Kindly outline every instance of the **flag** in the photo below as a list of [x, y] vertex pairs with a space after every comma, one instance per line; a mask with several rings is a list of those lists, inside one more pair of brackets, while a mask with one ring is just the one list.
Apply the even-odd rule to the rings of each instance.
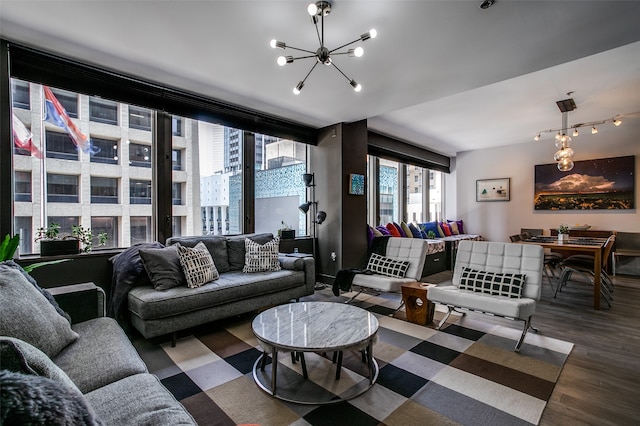
[[38, 158], [42, 158], [42, 153], [34, 144], [32, 138], [32, 134], [14, 113], [13, 116], [12, 118], [13, 136], [15, 146], [22, 149], [30, 151], [32, 155]]
[[77, 149], [93, 155], [100, 151], [100, 149], [93, 147], [89, 138], [80, 131], [72, 121], [65, 109], [55, 96], [48, 86], [43, 86], [44, 90], [45, 104], [45, 113], [44, 120], [53, 124], [65, 130], [76, 146]]

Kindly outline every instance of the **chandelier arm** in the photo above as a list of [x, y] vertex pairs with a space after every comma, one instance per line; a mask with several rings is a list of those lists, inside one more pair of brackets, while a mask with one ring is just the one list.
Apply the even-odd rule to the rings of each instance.
[[319, 63], [319, 62], [316, 61], [312, 67], [306, 75], [302, 81], [302, 83], [304, 83], [311, 73]]
[[[334, 52], [350, 45], [362, 40], [359, 38], [355, 40], [345, 44], [341, 46], [336, 48], [329, 51], [329, 53], [334, 53]], [[335, 53], [338, 54], [342, 54], [340, 53]]]
[[333, 61], [331, 64], [332, 65], [336, 68], [334, 69], [338, 70], [347, 80], [347, 81], [351, 82], [351, 80], [343, 71], [339, 69]]
[[308, 50], [295, 47], [288, 45], [286, 45], [286, 49], [287, 48], [303, 52], [308, 53], [309, 53], [315, 56], [316, 52]]
[[295, 60], [311, 58], [317, 58], [317, 55], [315, 54], [311, 55], [298, 57], [294, 57], [292, 58], [295, 62]]

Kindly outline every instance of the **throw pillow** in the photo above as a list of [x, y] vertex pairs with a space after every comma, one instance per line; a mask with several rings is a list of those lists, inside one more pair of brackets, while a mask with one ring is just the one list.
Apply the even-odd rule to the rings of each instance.
[[2, 407], [2, 424], [47, 425], [99, 425], [103, 424], [96, 416], [92, 408], [80, 391], [50, 378], [7, 371], [2, 370], [0, 374], [0, 407]]
[[172, 245], [164, 248], [156, 248], [140, 249], [139, 253], [145, 269], [155, 289], [160, 291], [179, 286], [184, 286], [186, 281], [180, 261], [178, 250], [176, 245]]
[[456, 221], [448, 221], [448, 225], [450, 228], [453, 236], [454, 235], [458, 235], [460, 234], [457, 223]]
[[369, 259], [366, 269], [376, 273], [391, 277], [400, 278], [404, 278], [411, 262], [408, 261], [401, 261], [388, 258], [380, 255], [376, 253], [372, 253]]
[[451, 229], [446, 222], [442, 222], [441, 221], [440, 226], [445, 236], [451, 236], [452, 234]]
[[200, 242], [193, 248], [176, 244], [180, 262], [188, 288], [196, 288], [219, 278], [219, 274], [214, 264], [212, 257], [204, 243]]
[[[374, 237], [377, 237], [385, 235], [376, 227], [371, 227], [371, 231], [373, 232]], [[386, 231], [386, 228], [385, 229]]]
[[406, 237], [412, 238], [414, 237], [413, 233], [406, 222], [402, 221], [400, 225]]
[[438, 237], [443, 238], [446, 236], [443, 230], [440, 222], [436, 222], [436, 233]]
[[248, 238], [245, 239], [245, 264], [242, 271], [245, 273], [249, 273], [269, 271], [279, 271], [281, 268], [278, 258], [279, 248], [279, 237], [275, 236], [273, 240], [263, 244], [260, 244]]
[[423, 238], [421, 231], [419, 230], [417, 226], [412, 223], [411, 222], [408, 226], [414, 238]]
[[461, 289], [471, 290], [477, 292], [486, 293], [491, 295], [504, 296], [512, 298], [520, 298], [521, 294], [526, 278], [526, 274], [521, 274], [499, 273], [475, 270], [467, 267], [463, 267], [459, 287]]
[[400, 237], [407, 237], [406, 233], [405, 233], [400, 224], [396, 223], [397, 222], [392, 222], [392, 224], [398, 231], [400, 235]]
[[391, 235], [390, 231], [386, 227], [382, 225], [378, 225], [376, 228], [383, 236], [386, 235]]
[[0, 309], [2, 313], [0, 317], [0, 335], [17, 338], [35, 346], [51, 358], [55, 357], [62, 349], [76, 340], [79, 336], [71, 328], [70, 323], [56, 311], [49, 301], [18, 271], [0, 263]]
[[387, 224], [386, 227], [389, 232], [391, 236], [396, 237], [401, 237], [401, 235], [400, 233], [393, 223], [391, 223], [391, 222]]

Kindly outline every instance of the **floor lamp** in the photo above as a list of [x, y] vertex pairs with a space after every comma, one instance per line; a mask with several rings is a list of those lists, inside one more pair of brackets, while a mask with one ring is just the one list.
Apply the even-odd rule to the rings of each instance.
[[326, 212], [322, 211], [317, 211], [317, 201], [315, 201], [315, 191], [314, 174], [310, 173], [305, 173], [302, 177], [306, 187], [310, 189], [311, 195], [307, 201], [299, 206], [299, 210], [306, 214], [311, 210], [313, 229], [312, 235], [313, 247], [313, 257], [316, 258], [316, 248], [317, 226], [325, 221], [327, 216]]

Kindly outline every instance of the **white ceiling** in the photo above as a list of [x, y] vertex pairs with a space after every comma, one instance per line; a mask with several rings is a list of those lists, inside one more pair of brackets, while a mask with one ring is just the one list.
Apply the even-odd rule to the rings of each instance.
[[[305, 8], [310, 0], [280, 1], [152, 0], [60, 0], [56, 1], [0, 0], [0, 35], [4, 38], [88, 62], [317, 127], [368, 118], [369, 128], [451, 156], [462, 151], [519, 143], [531, 143], [536, 131], [560, 127], [561, 115], [555, 103], [571, 91], [578, 108], [569, 114], [569, 124], [594, 121], [640, 111], [640, 1], [498, 1], [486, 11], [479, 8], [481, 1], [335, 0], [325, 23], [325, 44], [331, 49], [355, 39], [371, 28], [378, 30], [378, 38], [364, 42], [365, 54], [362, 58], [334, 57], [335, 64], [364, 87], [358, 94], [336, 70], [319, 64], [309, 77], [301, 94], [296, 97], [291, 91], [314, 64], [310, 58], [279, 68], [275, 59], [284, 52], [268, 47], [272, 37], [302, 49], [315, 50], [318, 46], [317, 36]], [[287, 50], [283, 54], [298, 56], [295, 51]]]

